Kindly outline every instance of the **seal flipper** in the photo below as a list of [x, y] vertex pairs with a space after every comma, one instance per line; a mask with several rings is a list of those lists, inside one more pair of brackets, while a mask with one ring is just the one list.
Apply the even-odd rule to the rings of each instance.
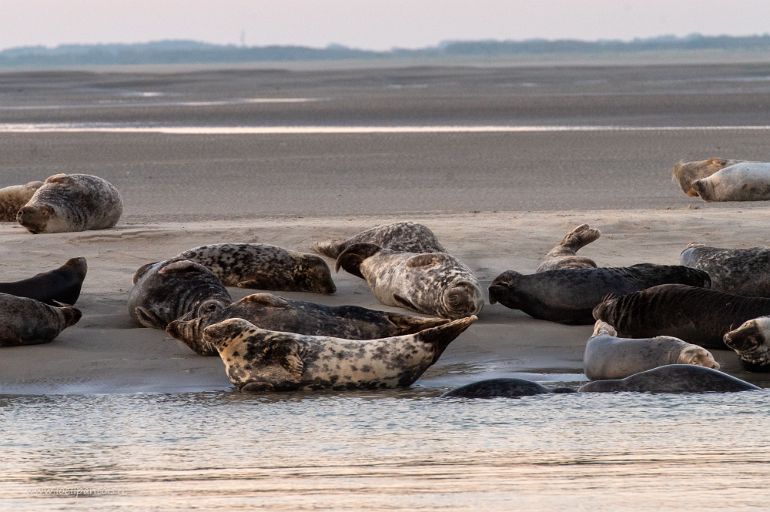
[[393, 295], [394, 300], [402, 305], [402, 306], [416, 311], [420, 311], [419, 308], [410, 301], [407, 299], [397, 294]]
[[311, 245], [311, 250], [324, 256], [334, 259], [338, 257], [340, 253], [342, 248], [343, 240], [329, 240], [327, 241], [317, 242]]
[[444, 325], [421, 331], [417, 334], [417, 338], [422, 342], [433, 346], [434, 351], [432, 364], [436, 362], [448, 345], [479, 318], [472, 314], [471, 316], [452, 321]]
[[407, 260], [406, 266], [410, 268], [427, 267], [435, 265], [440, 263], [444, 258], [442, 253], [424, 253], [412, 257]]
[[150, 328], [156, 328], [165, 329], [165, 325], [163, 321], [154, 313], [143, 307], [135, 307], [134, 312], [136, 319], [142, 326]]
[[601, 235], [601, 233], [598, 229], [592, 228], [587, 224], [581, 224], [570, 231], [565, 235], [560, 244], [560, 246], [567, 247], [571, 249], [575, 252], [598, 239]]
[[341, 267], [348, 272], [363, 279], [364, 277], [360, 270], [361, 263], [366, 259], [381, 251], [381, 247], [375, 244], [369, 243], [358, 243], [350, 246], [338, 255], [334, 271], [338, 272]]
[[267, 293], [255, 293], [247, 296], [238, 301], [237, 303], [248, 303], [262, 305], [268, 307], [270, 307], [286, 309], [290, 307], [289, 302], [282, 297]]
[[409, 315], [405, 315], [396, 313], [386, 313], [387, 318], [397, 331], [397, 335], [412, 334], [430, 328], [447, 324], [451, 320], [435, 317], [430, 317], [426, 318]]

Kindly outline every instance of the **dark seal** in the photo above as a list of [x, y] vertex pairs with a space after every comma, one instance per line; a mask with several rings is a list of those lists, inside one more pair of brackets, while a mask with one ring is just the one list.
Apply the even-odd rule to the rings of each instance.
[[412, 222], [398, 222], [391, 224], [376, 226], [355, 235], [345, 240], [333, 240], [315, 243], [312, 247], [313, 250], [328, 257], [335, 259], [350, 246], [360, 243], [371, 243], [383, 248], [399, 252], [425, 253], [432, 252], [446, 252], [445, 248], [440, 244], [435, 234], [426, 226]]
[[70, 259], [62, 266], [54, 270], [38, 274], [30, 278], [14, 282], [0, 283], [0, 292], [13, 295], [35, 299], [50, 305], [59, 305], [63, 304], [72, 305], [78, 300], [87, 271], [86, 259], [82, 257]]
[[0, 293], [0, 347], [41, 344], [50, 342], [58, 336], [62, 330], [77, 323], [81, 317], [81, 311], [71, 306], [50, 306], [34, 299]]
[[556, 393], [571, 393], [575, 391], [568, 388], [557, 388], [552, 391], [537, 383], [523, 379], [511, 378], [497, 378], [478, 381], [449, 391], [440, 396], [447, 398], [516, 398], [541, 394]]
[[707, 272], [711, 279], [712, 289], [728, 293], [747, 296], [770, 297], [770, 248], [758, 247], [743, 249], [730, 249], [710, 247], [702, 244], [691, 244], [681, 253], [680, 264]]
[[695, 365], [672, 364], [659, 367], [632, 375], [623, 379], [599, 380], [590, 382], [580, 387], [578, 392], [638, 392], [661, 393], [693, 393], [716, 392], [733, 392], [757, 390], [761, 388], [717, 370]]

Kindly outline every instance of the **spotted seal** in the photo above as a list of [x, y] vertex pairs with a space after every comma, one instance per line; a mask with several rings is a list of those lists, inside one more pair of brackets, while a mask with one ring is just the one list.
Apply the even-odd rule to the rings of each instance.
[[359, 233], [345, 240], [333, 240], [315, 243], [312, 247], [314, 251], [331, 258], [335, 259], [350, 246], [360, 243], [372, 243], [383, 248], [399, 252], [423, 253], [436, 252], [447, 252], [430, 229], [424, 225], [412, 222], [398, 222], [385, 225], [379, 225]]
[[636, 373], [669, 364], [692, 364], [717, 369], [719, 365], [709, 351], [701, 347], [670, 336], [659, 336], [652, 338], [618, 338], [615, 329], [610, 325], [600, 320], [596, 324], [592, 337], [587, 342], [584, 353], [583, 362], [585, 375], [589, 380], [621, 379]]
[[184, 317], [169, 323], [165, 332], [183, 342], [200, 355], [218, 355], [216, 348], [203, 341], [203, 330], [209, 325], [233, 318], [242, 318], [264, 329], [312, 335], [329, 336], [348, 339], [371, 339], [410, 334], [432, 327], [445, 324], [450, 320], [439, 318], [427, 318], [368, 309], [356, 306], [328, 306], [304, 301], [292, 300], [266, 293], [256, 293], [248, 296], [230, 305], [195, 318], [189, 313]]
[[0, 188], [0, 221], [5, 222], [16, 222], [18, 212], [31, 198], [34, 194], [44, 183], [40, 181], [33, 181], [22, 185], [14, 185]]
[[711, 288], [720, 291], [740, 295], [764, 297], [770, 297], [770, 248], [758, 247], [743, 249], [728, 249], [711, 247], [700, 244], [690, 243], [680, 256], [680, 264], [707, 272], [711, 279]]
[[199, 317], [207, 312], [224, 308], [232, 302], [232, 298], [222, 283], [208, 268], [188, 260], [165, 260], [144, 265], [137, 270], [133, 277], [134, 286], [129, 293], [128, 302], [129, 314], [137, 323], [145, 327], [165, 329], [168, 323], [189, 313]]
[[685, 162], [681, 161], [674, 165], [672, 172], [672, 181], [678, 184], [684, 193], [692, 197], [698, 197], [698, 191], [692, 187], [692, 183], [700, 179], [708, 177], [724, 168], [735, 164], [744, 162], [744, 160], [717, 158], [711, 158], [706, 160], [692, 161]]
[[662, 335], [673, 336], [709, 349], [724, 349], [723, 336], [734, 327], [759, 316], [770, 315], [770, 299], [766, 298], [740, 296], [703, 288], [674, 284], [667, 284], [653, 287], [619, 297], [609, 297], [594, 308], [594, 315], [597, 320], [602, 320], [613, 326], [621, 336], [640, 338]]
[[596, 380], [579, 387], [578, 392], [638, 392], [661, 393], [692, 393], [715, 392], [734, 392], [756, 390], [762, 389], [754, 385], [717, 370], [701, 366], [685, 364], [670, 364], [634, 374], [623, 379]]
[[592, 259], [577, 255], [577, 251], [596, 240], [602, 235], [598, 229], [592, 228], [587, 224], [581, 224], [568, 232], [564, 237], [561, 242], [548, 252], [536, 270], [536, 272], [541, 272], [552, 270], [575, 268], [594, 268], [598, 266]]
[[446, 253], [426, 253], [418, 254], [384, 249], [372, 243], [359, 243], [348, 247], [337, 257], [336, 270], [342, 268], [354, 275], [364, 278], [377, 299], [385, 305], [406, 307], [425, 314], [455, 319], [465, 317], [479, 313], [483, 306], [483, 296], [477, 279], [469, 268], [454, 257]]
[[111, 183], [97, 176], [82, 174], [57, 174], [47, 178], [42, 186], [36, 191], [27, 204], [18, 210], [17, 221], [32, 233], [50, 233], [105, 229], [115, 226], [121, 216], [123, 208], [121, 196], [118, 191]]
[[81, 311], [71, 306], [50, 306], [34, 299], [7, 294], [0, 293], [0, 347], [41, 344], [50, 342], [59, 335], [62, 330], [77, 323], [81, 317]]
[[513, 271], [506, 271], [494, 279], [489, 288], [490, 304], [498, 302], [512, 309], [519, 309], [535, 318], [567, 324], [589, 325], [595, 322], [591, 310], [609, 294], [622, 295], [663, 283], [682, 283], [697, 286], [709, 286], [709, 277], [705, 272], [682, 266], [657, 265], [644, 263], [626, 267], [609, 267], [555, 270], [526, 275]]
[[38, 274], [30, 278], [14, 282], [0, 283], [0, 292], [13, 295], [35, 299], [50, 305], [59, 305], [63, 304], [74, 305], [79, 297], [82, 285], [87, 272], [87, 263], [85, 257], [71, 258], [62, 266], [54, 270]]
[[196, 262], [208, 268], [227, 286], [283, 291], [300, 291], [327, 294], [335, 293], [336, 289], [328, 266], [320, 256], [287, 250], [273, 245], [242, 243], [224, 243], [200, 246], [183, 252], [174, 258]]
[[408, 387], [422, 375], [440, 356], [448, 345], [478, 318], [471, 316], [413, 334], [369, 340], [355, 340], [264, 330], [243, 319], [230, 319], [208, 326], [204, 331], [204, 340], [216, 346], [225, 365], [227, 374], [232, 384], [242, 391], [277, 391], [330, 389], [341, 390]]
[[762, 162], [742, 162], [724, 168], [708, 177], [697, 180], [692, 183], [692, 187], [703, 200], [711, 202], [718, 201], [751, 201], [770, 200], [770, 163]]
[[558, 388], [551, 390], [535, 382], [516, 378], [497, 378], [479, 381], [451, 390], [441, 395], [441, 398], [516, 398], [541, 394], [558, 393], [571, 393], [576, 392], [572, 389], [568, 388]]
[[762, 316], [745, 322], [738, 327], [726, 333], [723, 337], [724, 343], [738, 355], [744, 367], [749, 371], [762, 372], [770, 372], [770, 346], [768, 342], [770, 338], [770, 316]]

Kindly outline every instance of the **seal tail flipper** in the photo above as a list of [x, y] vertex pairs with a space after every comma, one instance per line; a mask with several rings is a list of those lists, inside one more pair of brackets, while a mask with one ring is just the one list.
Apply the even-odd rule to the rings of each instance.
[[340, 268], [344, 268], [348, 272], [363, 279], [364, 277], [360, 270], [361, 263], [366, 259], [381, 251], [381, 247], [375, 244], [367, 243], [352, 244], [338, 255], [334, 271], [338, 272]]
[[601, 236], [601, 232], [598, 229], [592, 228], [587, 224], [581, 224], [570, 231], [565, 235], [560, 244], [560, 246], [567, 247], [576, 252], [580, 249], [596, 240]]
[[339, 240], [330, 240], [326, 241], [317, 242], [311, 245], [311, 250], [317, 253], [330, 258], [335, 259], [339, 256], [343, 241]]
[[395, 313], [387, 313], [388, 320], [395, 326], [398, 331], [398, 335], [411, 334], [416, 333], [431, 328], [447, 324], [451, 320], [435, 317], [420, 317]]
[[436, 362], [448, 345], [479, 318], [472, 314], [471, 316], [449, 322], [449, 323], [422, 331], [417, 336], [422, 342], [433, 346], [434, 354], [432, 363]]

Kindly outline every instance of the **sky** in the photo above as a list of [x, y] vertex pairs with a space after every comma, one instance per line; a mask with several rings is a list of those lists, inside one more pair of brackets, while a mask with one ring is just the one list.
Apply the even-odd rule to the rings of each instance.
[[770, 33], [770, 0], [351, 0], [0, 0], [0, 49], [19, 46], [83, 43], [143, 42], [167, 39], [190, 39], [212, 43], [249, 45], [290, 44], [319, 47], [334, 43], [362, 49], [419, 48], [450, 40], [477, 40], [482, 39], [519, 40], [532, 38], [618, 39], [699, 33], [706, 35], [746, 35]]

